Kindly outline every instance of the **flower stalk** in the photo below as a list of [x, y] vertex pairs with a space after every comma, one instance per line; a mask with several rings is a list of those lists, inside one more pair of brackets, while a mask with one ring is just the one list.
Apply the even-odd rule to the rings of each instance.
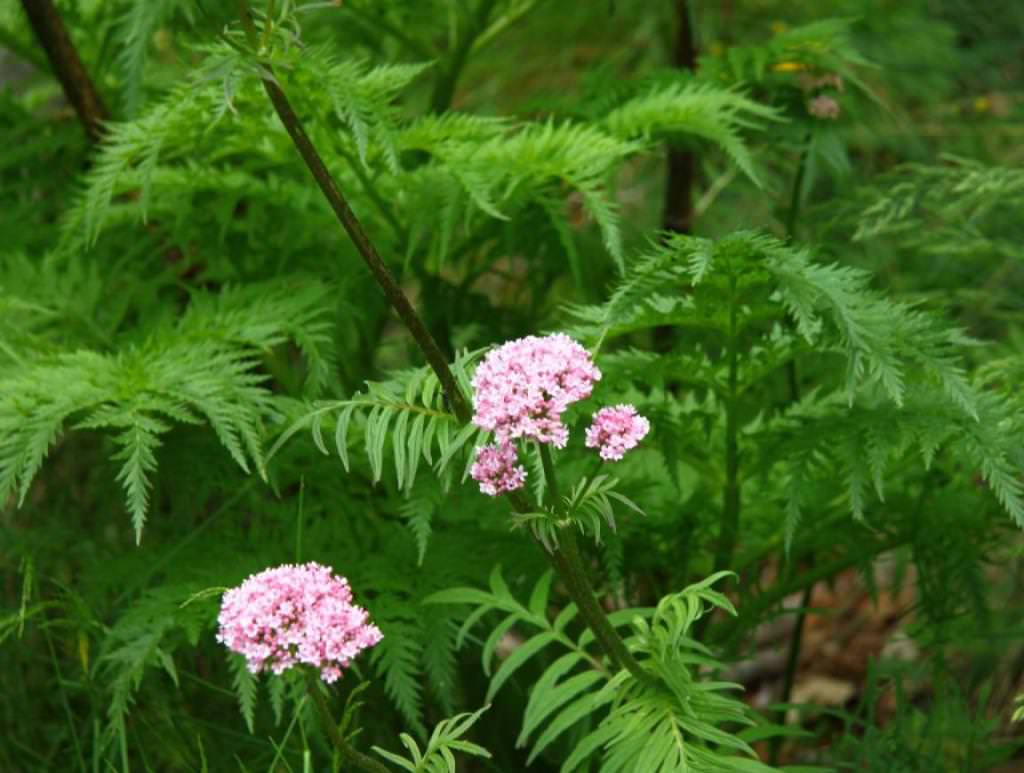
[[[344, 229], [351, 239], [390, 303], [409, 330], [439, 380], [453, 412], [461, 424], [468, 424], [472, 418], [472, 411], [443, 354], [396, 280], [379, 255], [317, 151], [269, 66], [264, 64], [261, 78], [265, 91], [298, 151]], [[571, 526], [562, 531], [561, 547], [548, 555], [550, 560], [599, 645], [615, 664], [630, 671], [638, 680], [649, 681], [651, 677], [634, 658], [600, 606], [584, 569], [575, 535]], [[346, 744], [335, 726], [317, 689], [311, 692], [335, 744], [347, 759], [369, 771], [387, 770], [381, 765], [363, 755], [358, 755], [376, 767], [369, 767], [356, 761], [351, 755], [357, 752]], [[247, 0], [239, 0], [242, 23], [250, 46], [255, 53], [259, 50], [259, 38]], [[557, 485], [549, 450], [540, 443], [550, 499], [557, 504]], [[509, 496], [514, 510], [528, 513], [531, 508], [518, 492], [512, 491]]]
[[367, 773], [389, 773], [388, 768], [382, 763], [357, 750], [345, 739], [332, 715], [326, 698], [321, 689], [319, 680], [314, 671], [306, 668], [305, 675], [307, 692], [316, 708], [321, 723], [331, 742], [346, 762]]
[[[640, 682], [649, 682], [652, 676], [642, 668], [611, 623], [598, 602], [584, 566], [575, 532], [575, 524], [571, 522], [559, 533], [559, 546], [551, 555], [552, 563], [596, 640], [610, 660], [621, 668], [625, 668]], [[537, 443], [545, 475], [548, 500], [552, 508], [557, 510], [559, 503], [558, 487], [551, 452], [546, 444]]]
[[[453, 413], [465, 424], [469, 421], [471, 414], [468, 402], [449, 367], [447, 359], [408, 299], [395, 277], [380, 256], [309, 137], [269, 65], [263, 64], [261, 80], [268, 97], [297, 150], [338, 219], [391, 305], [411, 334], [438, 378]], [[251, 48], [258, 52], [259, 39], [247, 0], [240, 0], [242, 22]]]

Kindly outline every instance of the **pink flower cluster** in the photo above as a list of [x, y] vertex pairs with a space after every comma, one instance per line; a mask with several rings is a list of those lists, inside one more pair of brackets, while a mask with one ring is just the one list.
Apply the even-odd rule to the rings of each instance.
[[594, 383], [602, 377], [586, 349], [563, 333], [540, 337], [530, 336], [508, 342], [489, 353], [477, 370], [472, 383], [474, 390], [474, 423], [481, 428], [493, 431], [500, 444], [519, 438], [527, 438], [564, 448], [568, 438], [568, 429], [560, 419], [569, 405], [590, 395]]
[[526, 469], [519, 464], [515, 448], [511, 442], [506, 442], [479, 448], [470, 472], [472, 478], [480, 483], [481, 491], [491, 496], [496, 496], [522, 487], [526, 478]]
[[601, 409], [595, 414], [591, 426], [587, 429], [585, 445], [589, 448], [598, 448], [600, 457], [605, 460], [621, 460], [625, 452], [637, 446], [639, 442], [650, 430], [649, 420], [639, 415], [633, 406], [623, 404]]
[[839, 103], [833, 97], [826, 95], [818, 95], [809, 101], [807, 108], [809, 113], [814, 117], [825, 120], [834, 120], [839, 117], [841, 110]]
[[363, 650], [378, 643], [382, 637], [380, 630], [369, 622], [366, 610], [352, 604], [352, 594], [346, 578], [334, 576], [329, 568], [312, 562], [301, 565], [284, 565], [252, 575], [240, 586], [225, 592], [222, 602], [217, 640], [246, 658], [249, 671], [256, 673], [268, 669], [278, 674], [297, 664], [308, 664], [319, 669], [323, 680], [329, 683], [336, 681], [352, 659]]
[[[586, 349], [563, 333], [544, 337], [530, 336], [508, 342], [489, 353], [478, 368], [472, 382], [474, 390], [474, 425], [494, 432], [498, 443], [478, 448], [476, 459], [470, 470], [471, 477], [478, 482], [483, 493], [494, 496], [521, 488], [526, 480], [526, 469], [519, 464], [514, 440], [524, 438], [565, 448], [570, 430], [562, 423], [562, 414], [572, 403], [589, 397], [601, 374]], [[651, 428], [648, 420], [638, 415], [634, 407], [622, 405], [599, 410], [585, 436], [587, 447], [600, 449], [600, 456], [606, 460], [621, 459], [626, 451], [636, 446]]]

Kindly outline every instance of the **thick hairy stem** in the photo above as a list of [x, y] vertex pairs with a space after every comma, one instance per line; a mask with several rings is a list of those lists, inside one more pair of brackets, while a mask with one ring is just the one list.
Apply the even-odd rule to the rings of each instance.
[[[449, 367], [447, 359], [413, 307], [396, 279], [382, 259], [321, 158], [270, 68], [262, 81], [264, 89], [299, 153], [337, 217], [387, 298], [411, 334], [438, 378], [452, 411], [462, 423], [468, 422], [472, 414], [466, 398]], [[246, 0], [241, 0], [242, 18], [250, 43], [255, 50], [258, 45], [258, 38]]]
[[22, 4], [35, 35], [45, 52], [54, 73], [60, 82], [66, 97], [74, 109], [90, 141], [97, 144], [103, 137], [103, 123], [109, 116], [104, 104], [85, 68], [56, 8], [51, 0], [22, 0]]
[[[696, 173], [696, 160], [692, 151], [675, 148], [669, 146], [667, 161], [667, 175], [663, 221], [664, 228], [670, 232], [687, 233], [691, 231], [694, 214], [692, 190]], [[677, 18], [677, 31], [673, 56], [673, 65], [680, 69], [695, 71], [697, 53], [694, 33], [688, 0], [675, 0], [675, 14]]]
[[332, 715], [326, 699], [321, 690], [316, 674], [310, 670], [306, 671], [307, 692], [315, 705], [320, 721], [334, 746], [346, 762], [367, 773], [390, 773], [389, 769], [382, 763], [358, 751], [346, 741]]

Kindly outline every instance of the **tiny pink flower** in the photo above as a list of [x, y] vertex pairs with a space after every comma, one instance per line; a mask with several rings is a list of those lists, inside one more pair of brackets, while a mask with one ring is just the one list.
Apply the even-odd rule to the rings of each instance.
[[493, 432], [500, 443], [520, 438], [527, 438], [564, 448], [568, 438], [568, 429], [561, 421], [562, 414], [570, 404], [590, 396], [594, 383], [602, 377], [586, 349], [563, 333], [543, 337], [531, 336], [507, 342], [489, 353], [478, 368], [472, 382], [474, 390], [474, 424]]
[[477, 451], [477, 457], [471, 468], [470, 474], [473, 479], [479, 482], [481, 491], [491, 496], [495, 496], [521, 488], [526, 480], [526, 469], [519, 464], [515, 448], [510, 442], [496, 445], [480, 447]]
[[819, 95], [810, 100], [807, 108], [809, 113], [816, 118], [823, 119], [833, 120], [837, 119], [840, 113], [840, 104], [833, 98], [826, 95]]
[[284, 565], [252, 575], [238, 587], [227, 591], [222, 599], [217, 640], [246, 658], [248, 670], [254, 674], [268, 669], [277, 675], [298, 664], [308, 664], [320, 670], [321, 678], [328, 683], [337, 681], [342, 671], [359, 652], [378, 643], [382, 637], [380, 630], [369, 621], [366, 610], [353, 604], [351, 591], [346, 578], [334, 576], [329, 568], [312, 562], [302, 565]]
[[639, 442], [650, 431], [650, 423], [645, 417], [639, 416], [634, 406], [623, 404], [601, 409], [594, 416], [591, 426], [587, 429], [585, 445], [589, 448], [598, 448], [600, 457], [605, 460], [621, 460], [625, 452], [637, 446]]

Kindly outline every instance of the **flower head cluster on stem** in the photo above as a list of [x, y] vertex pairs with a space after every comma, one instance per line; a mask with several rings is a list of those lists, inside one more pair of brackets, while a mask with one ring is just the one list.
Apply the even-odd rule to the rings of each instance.
[[500, 443], [524, 437], [563, 448], [568, 440], [568, 429], [562, 422], [562, 415], [569, 405], [590, 396], [594, 383], [602, 377], [586, 349], [565, 334], [554, 334], [545, 337], [530, 336], [508, 342], [489, 353], [477, 370], [473, 380], [474, 396], [474, 424], [492, 431]]
[[[478, 368], [472, 382], [474, 390], [474, 425], [494, 432], [498, 443], [478, 448], [470, 473], [485, 494], [495, 496], [522, 488], [526, 479], [526, 469], [518, 463], [515, 440], [527, 439], [564, 449], [570, 432], [561, 418], [570, 405], [589, 396], [601, 374], [586, 349], [565, 334], [542, 336], [529, 336], [507, 342], [489, 353]], [[620, 405], [598, 411], [587, 434], [587, 447], [598, 448], [602, 460], [617, 460], [638, 444], [650, 429], [648, 420], [638, 415], [633, 406]]]
[[382, 637], [381, 631], [369, 621], [366, 610], [352, 603], [352, 594], [346, 578], [334, 576], [330, 569], [314, 562], [301, 565], [285, 565], [265, 570], [246, 579], [240, 586], [225, 592], [222, 602], [217, 639], [230, 649], [246, 657], [248, 670], [255, 674], [267, 669], [279, 674], [297, 664], [307, 664], [319, 669], [322, 680], [329, 683], [336, 681], [345, 667], [363, 650], [378, 643]]
[[650, 421], [639, 415], [633, 405], [620, 404], [616, 406], [603, 408], [594, 415], [592, 423], [586, 433], [586, 447], [598, 449], [600, 457], [605, 460], [621, 460], [626, 452], [637, 446], [650, 430]]
[[515, 446], [510, 442], [478, 448], [477, 456], [470, 472], [471, 477], [479, 483], [481, 491], [491, 496], [495, 496], [522, 488], [526, 478], [526, 469], [518, 461]]

